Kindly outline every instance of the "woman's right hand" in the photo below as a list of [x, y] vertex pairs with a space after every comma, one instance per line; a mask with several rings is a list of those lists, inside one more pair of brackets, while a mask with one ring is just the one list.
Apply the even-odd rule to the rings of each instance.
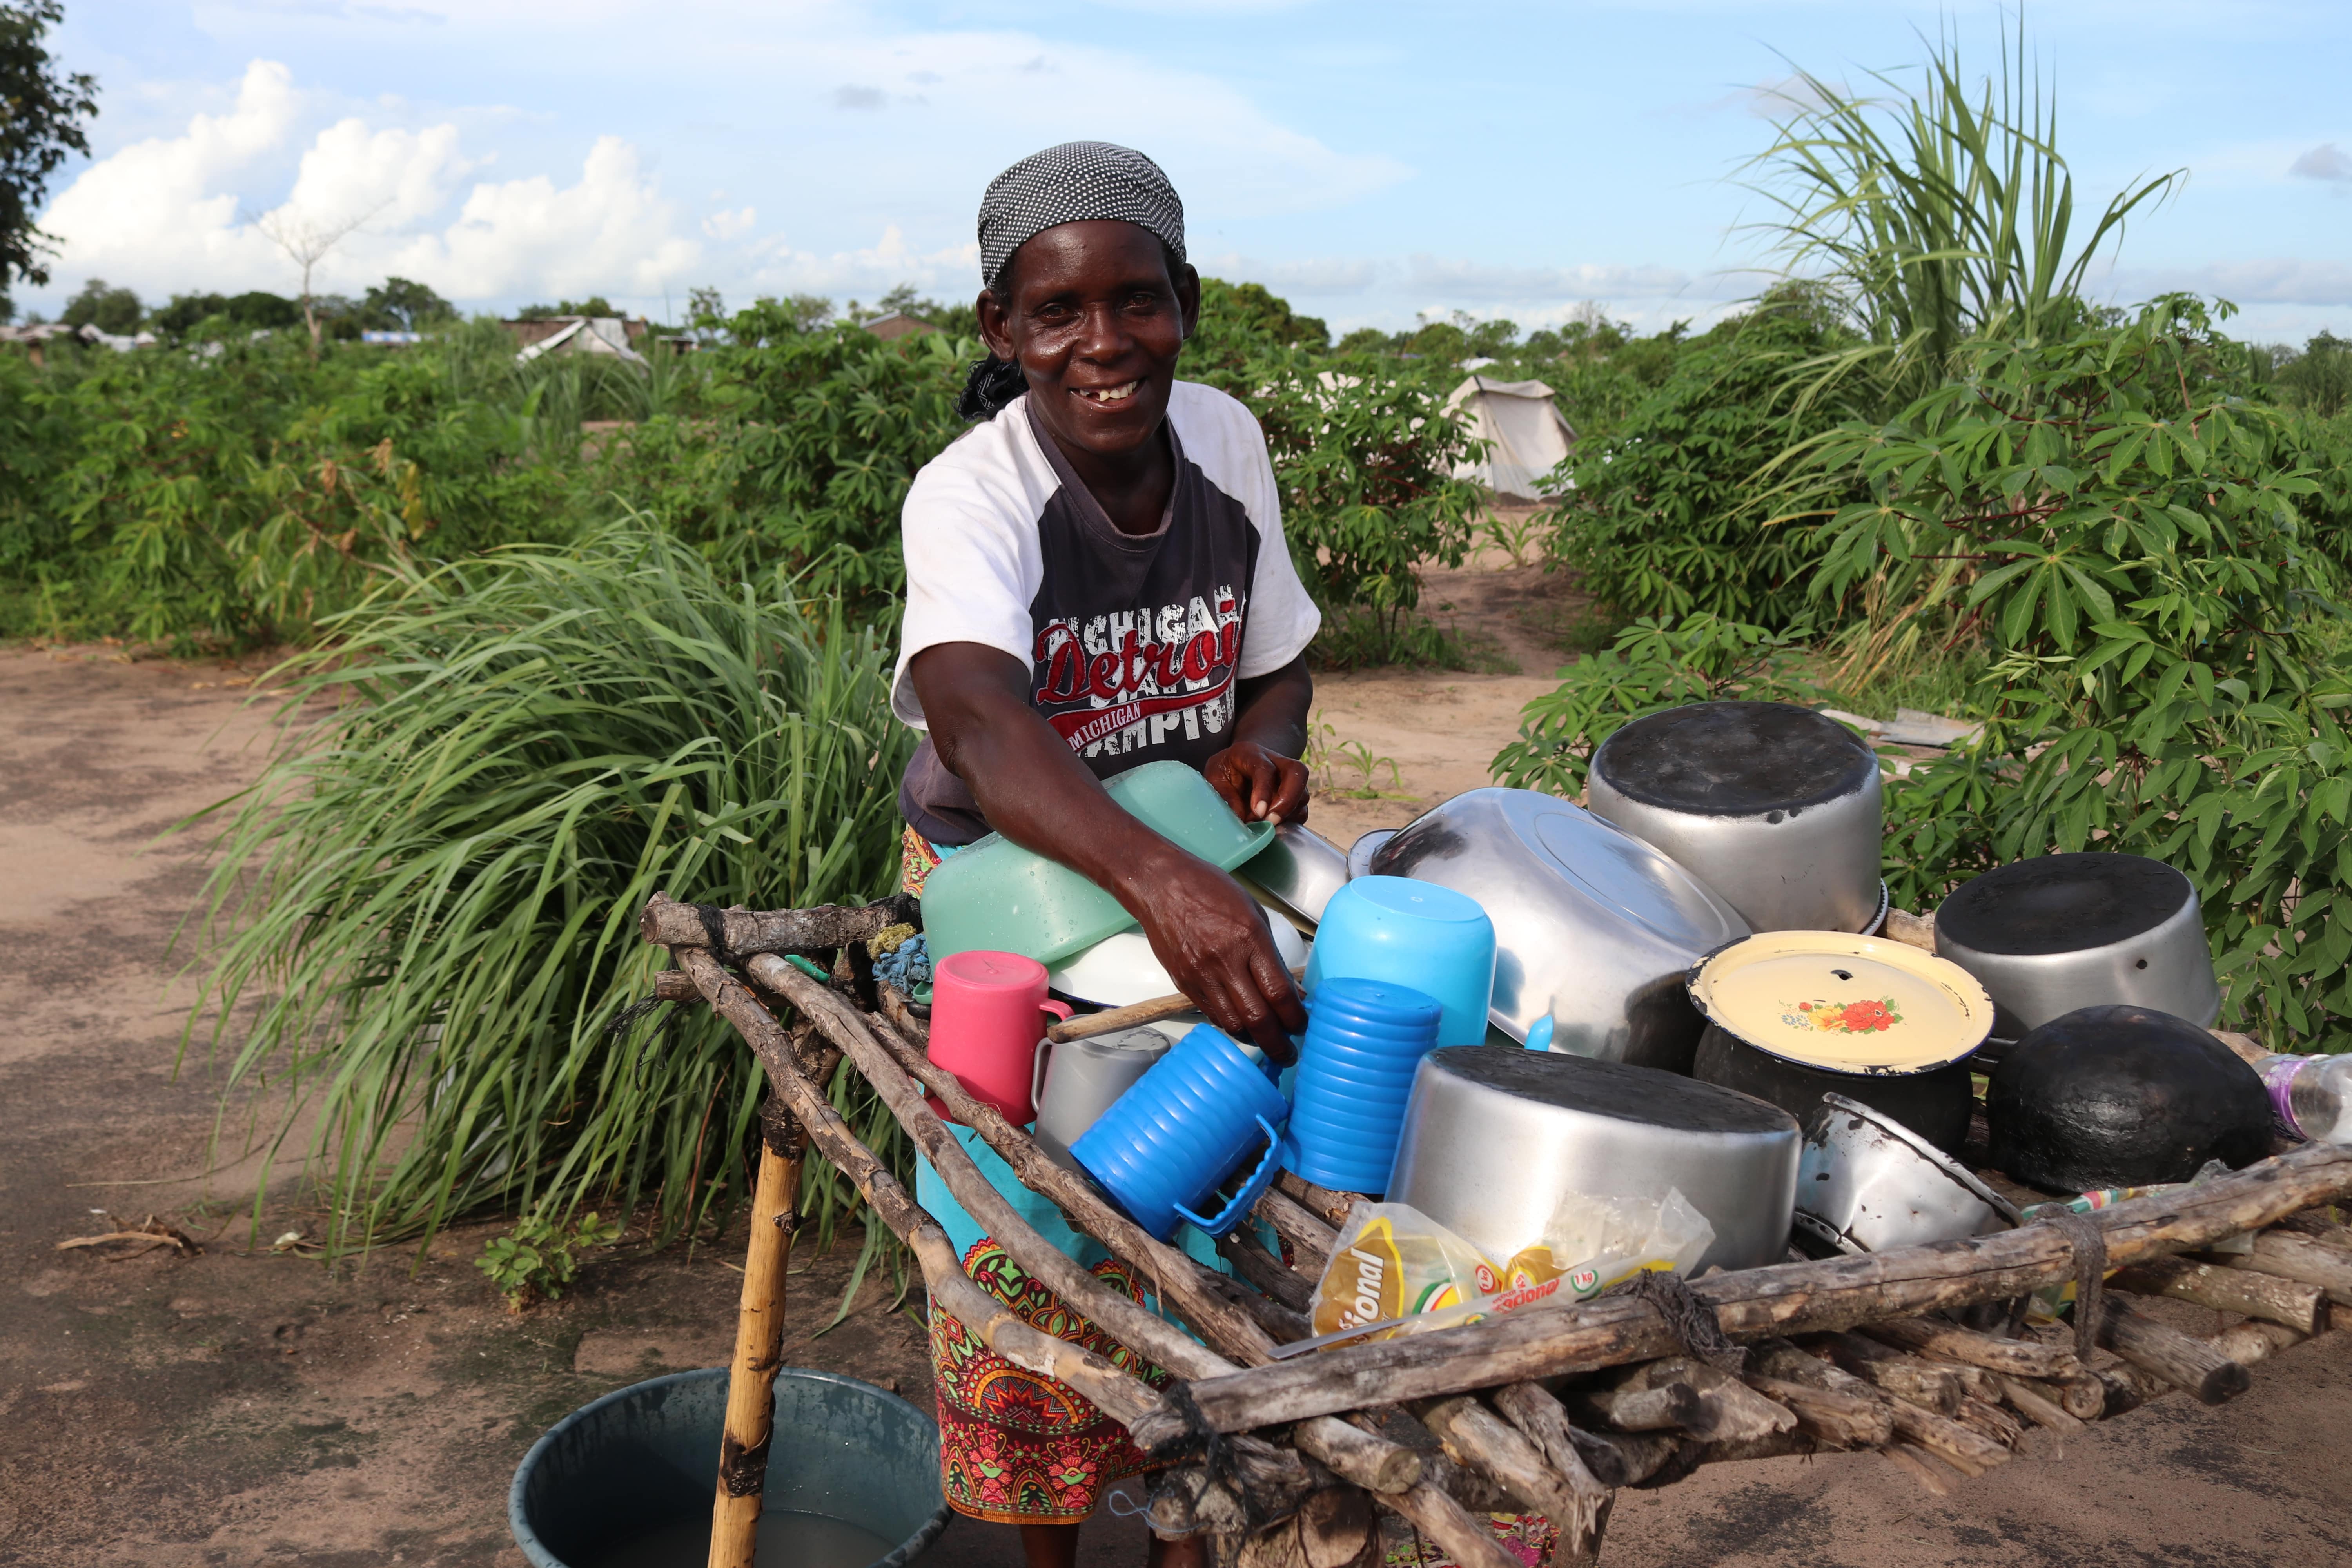
[[1263, 909], [1230, 875], [1170, 845], [1168, 854], [1144, 880], [1152, 889], [1137, 914], [1154, 953], [1180, 991], [1195, 1001], [1209, 1021], [1235, 1039], [1255, 1043], [1278, 1066], [1289, 1066], [1297, 1055], [1290, 1037], [1305, 1033], [1307, 1020], [1298, 989], [1274, 944]]

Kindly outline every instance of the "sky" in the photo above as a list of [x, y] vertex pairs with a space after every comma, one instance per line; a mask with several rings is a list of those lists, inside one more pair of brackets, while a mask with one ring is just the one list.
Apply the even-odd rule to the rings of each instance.
[[[677, 320], [696, 286], [733, 301], [798, 291], [871, 300], [900, 282], [944, 300], [978, 291], [974, 210], [989, 177], [1026, 153], [1065, 139], [1098, 138], [1142, 148], [1165, 166], [1186, 204], [1190, 258], [1207, 274], [1263, 283], [1341, 331], [1458, 310], [1548, 326], [1591, 306], [1644, 330], [1717, 317], [1759, 289], [1768, 260], [1741, 167], [1773, 140], [1766, 108], [1794, 70], [1883, 93], [1927, 52], [1920, 35], [1950, 29], [1975, 70], [1995, 69], [2014, 6], [1790, 0], [1402, 6], [1374, 0], [1124, 0], [865, 5], [740, 0], [71, 0], [52, 49], [100, 83], [91, 156], [58, 172], [41, 224], [64, 242], [48, 289], [18, 288], [18, 309], [55, 312], [91, 276], [159, 301], [175, 291], [296, 290], [300, 272], [274, 238], [340, 238], [315, 267], [315, 288], [354, 294], [388, 274], [421, 280], [471, 311], [601, 293], [628, 310]], [[2240, 336], [2296, 342], [2322, 329], [2352, 333], [2352, 5], [2263, 0], [2045, 0], [2026, 13], [2027, 46], [2056, 89], [2081, 225], [2135, 178], [2185, 169], [2178, 195], [2134, 220], [2096, 288], [2117, 304], [2182, 288], [2234, 300]]]

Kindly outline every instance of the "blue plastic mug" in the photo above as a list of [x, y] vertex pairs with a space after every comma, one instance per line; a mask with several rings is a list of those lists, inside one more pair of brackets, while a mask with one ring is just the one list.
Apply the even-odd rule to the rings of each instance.
[[[1263, 1068], [1221, 1031], [1204, 1023], [1190, 1031], [1106, 1110], [1071, 1147], [1070, 1153], [1129, 1215], [1156, 1238], [1165, 1240], [1186, 1220], [1213, 1237], [1230, 1233], [1264, 1194], [1279, 1166], [1280, 1129], [1291, 1109]], [[1204, 1217], [1198, 1211], [1263, 1139], [1267, 1152], [1236, 1196], [1216, 1215]]]
[[1412, 988], [1437, 1001], [1443, 1009], [1437, 1041], [1440, 1046], [1481, 1045], [1486, 1039], [1496, 961], [1496, 939], [1492, 921], [1475, 900], [1451, 889], [1407, 878], [1367, 876], [1347, 882], [1328, 900], [1309, 958], [1305, 984], [1311, 996], [1320, 998], [1327, 980], [1354, 976]]
[[1344, 975], [1327, 978], [1315, 989], [1294, 1089], [1295, 1106], [1284, 1147], [1284, 1163], [1310, 1182], [1339, 1191], [1377, 1193], [1385, 1189], [1418, 1061], [1438, 1043], [1444, 1011], [1439, 1000], [1406, 985]]

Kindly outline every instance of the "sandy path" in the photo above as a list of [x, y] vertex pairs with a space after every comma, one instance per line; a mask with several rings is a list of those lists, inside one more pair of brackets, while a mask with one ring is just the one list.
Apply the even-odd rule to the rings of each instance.
[[[722, 1360], [739, 1279], [722, 1261], [741, 1244], [601, 1257], [565, 1301], [509, 1319], [469, 1266], [490, 1226], [449, 1235], [426, 1259], [388, 1252], [344, 1273], [258, 1248], [225, 1201], [250, 1192], [249, 1171], [136, 1188], [83, 1186], [201, 1173], [216, 1099], [201, 1062], [175, 1079], [171, 1068], [185, 994], [163, 948], [198, 882], [187, 844], [151, 845], [156, 831], [248, 781], [259, 758], [224, 670], [0, 651], [0, 864], [9, 1021], [0, 1038], [0, 1563], [206, 1565], [520, 1564], [503, 1519], [506, 1481], [529, 1442], [562, 1414], [636, 1377]], [[2210, 1568], [2352, 1562], [2352, 1532], [2338, 1479], [2352, 1468], [2352, 1336], [2337, 1335], [2256, 1369], [2253, 1393], [2217, 1411], [2170, 1399], [2065, 1445], [2046, 1444], [1938, 1500], [1874, 1455], [1722, 1466], [1673, 1488], [1620, 1498], [1605, 1561], [1615, 1568], [1708, 1563], [1750, 1567]], [[1372, 675], [1327, 679], [1320, 699], [1338, 732], [1396, 758], [1412, 801], [1318, 803], [1326, 833], [1403, 821], [1421, 804], [1475, 784], [1540, 676]], [[871, 1287], [846, 1325], [813, 1341], [845, 1279], [846, 1248], [795, 1278], [786, 1360], [893, 1380], [919, 1404], [929, 1398], [920, 1332]], [[54, 1244], [107, 1223], [96, 1209], [173, 1215], [209, 1242], [205, 1257], [109, 1262]], [[1019, 1560], [1010, 1530], [959, 1521], [926, 1561], [954, 1568], [1009, 1568]], [[1141, 1561], [1134, 1525], [1090, 1526], [1087, 1563]], [[260, 1236], [317, 1223], [280, 1185]]]

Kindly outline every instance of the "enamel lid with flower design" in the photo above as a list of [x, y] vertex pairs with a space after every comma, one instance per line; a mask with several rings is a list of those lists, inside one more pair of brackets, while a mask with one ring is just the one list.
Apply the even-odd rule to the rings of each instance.
[[1686, 984], [1693, 1003], [1706, 1018], [1740, 1040], [1772, 1056], [1821, 1070], [1858, 1074], [1906, 1074], [1940, 1068], [1970, 1054], [1985, 1041], [1992, 1026], [1993, 1006], [1983, 986], [1959, 965], [1917, 948], [1882, 938], [1828, 931], [1779, 931], [1747, 937], [1712, 952], [1689, 972]]

